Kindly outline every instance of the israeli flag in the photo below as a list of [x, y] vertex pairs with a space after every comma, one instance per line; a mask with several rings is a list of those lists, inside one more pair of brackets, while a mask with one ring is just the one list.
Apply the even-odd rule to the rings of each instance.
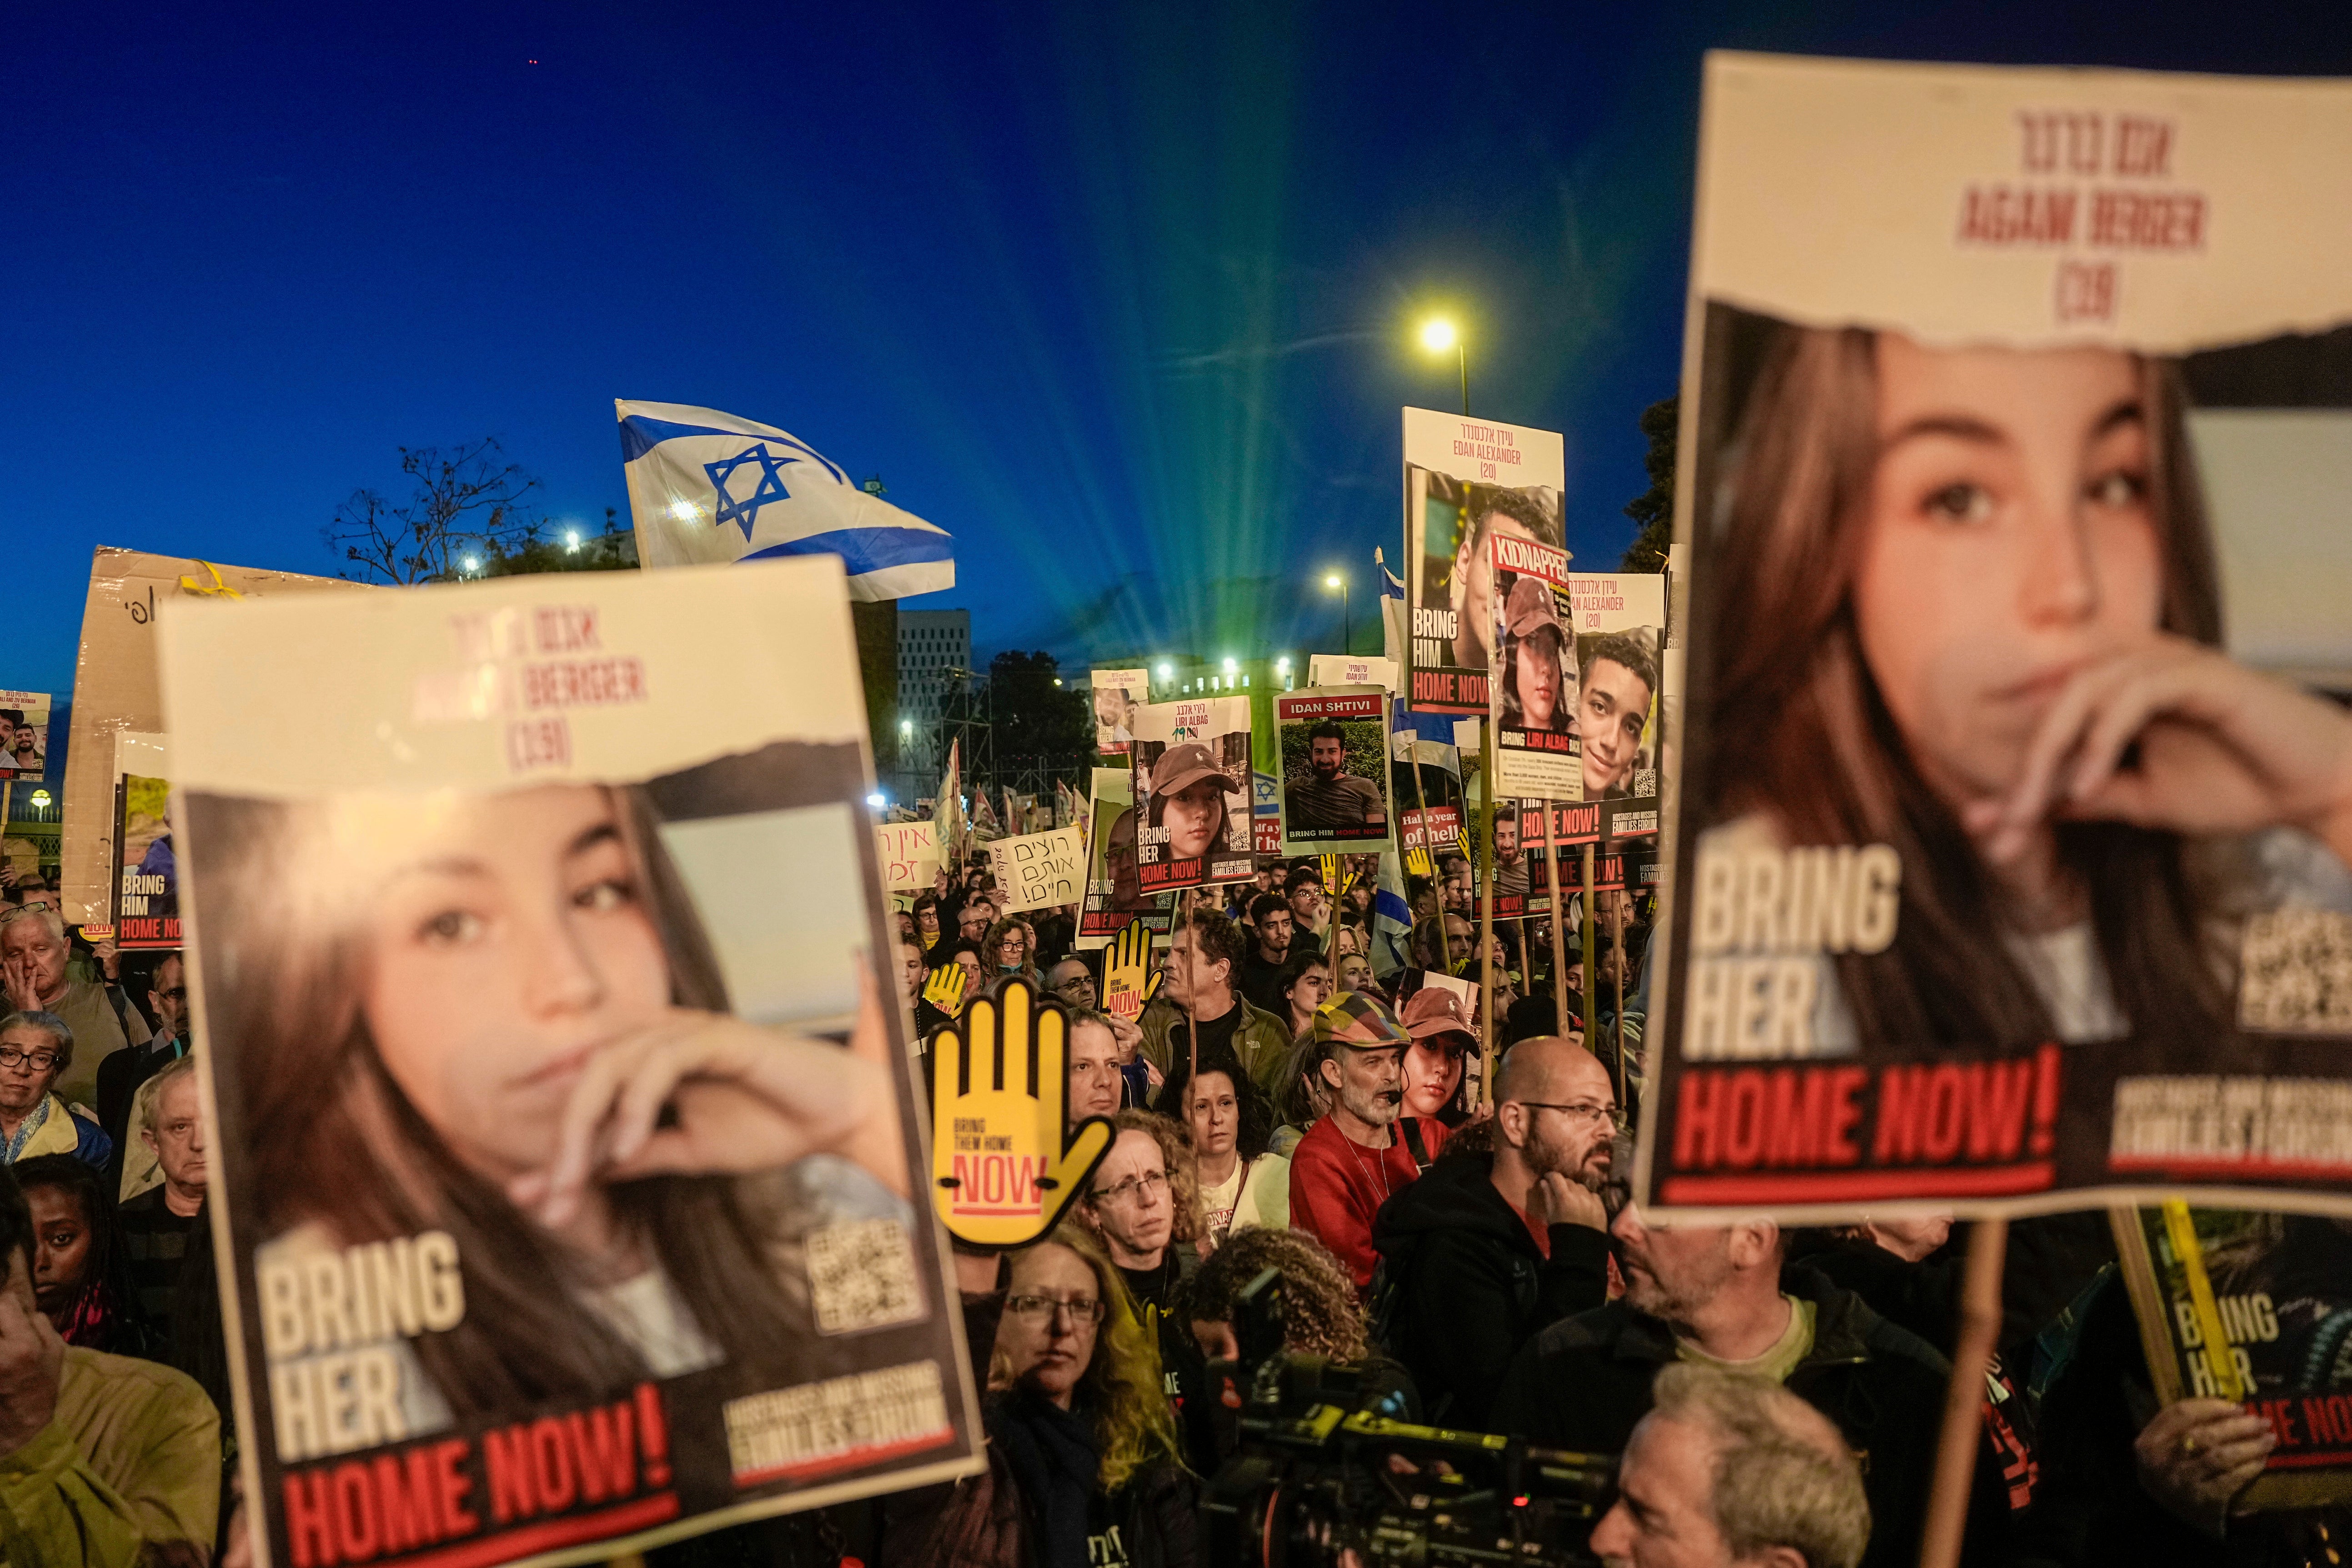
[[616, 399], [625, 473], [641, 563], [651, 568], [830, 552], [844, 559], [852, 599], [869, 603], [951, 588], [955, 582], [951, 539], [945, 531], [858, 488], [840, 468], [789, 433], [712, 409]]

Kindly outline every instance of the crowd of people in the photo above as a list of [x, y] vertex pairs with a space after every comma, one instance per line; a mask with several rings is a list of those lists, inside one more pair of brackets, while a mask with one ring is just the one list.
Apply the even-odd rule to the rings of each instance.
[[[1958, 1312], [1963, 1227], [1911, 1215], [1833, 1229], [1651, 1224], [1629, 1199], [1652, 901], [1608, 894], [1591, 1038], [1579, 949], [1554, 959], [1544, 921], [1497, 942], [1491, 1084], [1468, 862], [1444, 855], [1409, 889], [1416, 919], [1402, 939], [1374, 927], [1359, 868], [1342, 860], [1337, 899], [1319, 861], [1265, 861], [1252, 881], [1180, 895], [1148, 998], [1131, 1017], [1107, 1008], [1106, 951], [1076, 947], [1075, 910], [1009, 912], [978, 866], [914, 900], [899, 917], [906, 998], [925, 1033], [1014, 980], [1057, 1002], [1067, 1016], [1067, 1118], [1109, 1120], [1112, 1144], [1050, 1237], [1003, 1255], [956, 1244], [957, 1280], [989, 1437], [987, 1471], [971, 1479], [656, 1550], [658, 1566], [820, 1561], [1067, 1568], [1207, 1563], [1202, 1489], [1234, 1452], [1238, 1302], [1270, 1269], [1279, 1284], [1285, 1348], [1355, 1367], [1348, 1398], [1381, 1415], [1620, 1458], [1613, 1503], [1592, 1521], [1588, 1550], [1612, 1563], [1908, 1563], [1926, 1520]], [[0, 1187], [0, 1542], [46, 1565], [237, 1562], [226, 1358], [206, 1217], [205, 1140], [180, 957], [90, 949], [36, 904], [0, 922], [0, 1138], [10, 1176]], [[2231, 1515], [2269, 1439], [2236, 1405], [2192, 1400], [2157, 1411], [2102, 1216], [2061, 1216], [2013, 1227], [1998, 1360], [1986, 1385], [1963, 1561], [2062, 1564], [2105, 1561], [2124, 1542], [2134, 1562], [2294, 1562], [2274, 1521]]]

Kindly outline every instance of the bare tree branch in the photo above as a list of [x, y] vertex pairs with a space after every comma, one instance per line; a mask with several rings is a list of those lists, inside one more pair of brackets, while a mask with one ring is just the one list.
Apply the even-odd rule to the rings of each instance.
[[504, 454], [494, 437], [446, 449], [436, 447], [400, 448], [402, 471], [413, 483], [408, 500], [393, 505], [376, 491], [362, 489], [338, 507], [323, 535], [347, 563], [342, 576], [405, 584], [456, 575], [454, 566], [467, 555], [498, 552], [529, 542], [540, 521], [530, 500], [541, 483], [518, 465], [501, 462]]

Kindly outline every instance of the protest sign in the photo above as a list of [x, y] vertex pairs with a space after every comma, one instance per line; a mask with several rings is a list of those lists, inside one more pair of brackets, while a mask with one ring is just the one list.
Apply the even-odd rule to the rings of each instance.
[[1391, 734], [1391, 795], [1399, 826], [1399, 843], [1402, 850], [1433, 852], [1458, 847], [1463, 841], [1463, 790], [1460, 754], [1454, 746], [1420, 739], [1412, 731], [1400, 730]]
[[1092, 685], [1097, 752], [1105, 755], [1126, 753], [1133, 738], [1133, 710], [1149, 700], [1149, 671], [1142, 668], [1092, 671]]
[[1573, 684], [1581, 777], [1580, 800], [1603, 805], [1602, 834], [1611, 841], [1657, 835], [1659, 823], [1658, 755], [1664, 705], [1670, 696], [1660, 652], [1665, 627], [1665, 587], [1663, 574], [1571, 575], [1566, 584], [1576, 632], [1576, 663]]
[[2352, 1500], [2352, 1362], [2346, 1350], [2347, 1326], [2352, 1326], [2352, 1240], [2340, 1223], [2315, 1215], [2203, 1208], [2177, 1203], [2110, 1211], [2123, 1279], [2130, 1296], [2157, 1399], [2165, 1405], [2185, 1398], [2229, 1400], [2266, 1419], [2275, 1441], [2260, 1474], [2231, 1500], [2232, 1510], [2323, 1507]]
[[874, 830], [884, 888], [896, 892], [920, 892], [933, 889], [942, 865], [936, 825], [929, 821], [880, 824]]
[[1280, 855], [1282, 845], [1280, 782], [1276, 775], [1260, 771], [1252, 771], [1253, 849], [1257, 856]]
[[[981, 1439], [950, 1268], [926, 1196], [932, 1178], [916, 1118], [928, 1110], [897, 1006], [898, 957], [864, 799], [873, 786], [845, 584], [837, 560], [819, 556], [709, 572], [536, 574], [341, 599], [295, 594], [247, 605], [165, 605], [159, 639], [212, 1160], [210, 1190], [248, 1509], [276, 1563], [320, 1563], [383, 1550], [373, 1521], [400, 1519], [404, 1551], [476, 1562], [599, 1559], [727, 1523], [971, 1472]], [[531, 1173], [521, 1188], [480, 1171]]]
[[[2252, 531], [2231, 464], [2207, 465], [2199, 416], [2343, 401], [2311, 378], [2352, 315], [2352, 83], [1905, 65], [1714, 55], [1706, 70], [1674, 556], [1687, 704], [1666, 745], [1675, 861], [1654, 968], [1634, 1194], [1647, 1206], [1832, 1221], [1901, 1198], [1979, 1215], [2157, 1201], [2352, 1209], [2352, 1013], [2337, 976], [2352, 950], [2352, 828], [2308, 759], [2352, 745], [2345, 711], [2223, 650], [2220, 609], [2241, 574], [2303, 571], [2274, 519]], [[2294, 467], [2291, 421], [2273, 467]]]
[[1137, 862], [1140, 888], [1146, 893], [1248, 879], [1255, 874], [1249, 795], [1251, 727], [1249, 698], [1235, 695], [1154, 704], [1137, 709], [1131, 759], [1137, 826]]
[[1132, 807], [1132, 776], [1128, 769], [1094, 768], [1089, 812], [1092, 826], [1087, 837], [1087, 884], [1076, 946], [1087, 951], [1102, 948], [1127, 924], [1139, 920], [1158, 934], [1167, 935], [1172, 920], [1171, 895], [1146, 893], [1142, 889], [1137, 857], [1137, 818]]
[[991, 865], [998, 889], [1010, 896], [1003, 907], [1007, 913], [1079, 903], [1084, 890], [1086, 850], [1082, 833], [1074, 827], [1023, 835], [990, 844]]
[[1408, 701], [1416, 711], [1486, 714], [1490, 706], [1488, 676], [1495, 624], [1489, 542], [1497, 533], [1559, 549], [1563, 545], [1560, 493], [1565, 479], [1563, 438], [1559, 434], [1409, 407], [1403, 410], [1405, 538], [1409, 577]]
[[1491, 713], [1496, 745], [1494, 773], [1497, 789], [1506, 795], [1539, 800], [1581, 799], [1572, 610], [1568, 603], [1568, 552], [1496, 530], [1489, 534], [1494, 624], [1492, 636], [1499, 673], [1490, 684]]
[[1273, 701], [1283, 770], [1279, 793], [1283, 853], [1294, 855], [1328, 852], [1339, 846], [1376, 852], [1394, 843], [1390, 792], [1388, 694], [1377, 686], [1307, 689], [1277, 695]]
[[169, 805], [166, 749], [162, 736], [125, 731], [115, 735], [116, 853], [118, 858], [112, 921], [114, 942], [120, 950], [177, 949], [183, 945], [177, 862]]
[[[184, 600], [234, 602], [292, 594], [357, 592], [366, 584], [102, 547], [95, 550], [77, 665], [68, 758], [64, 780], [59, 889], [65, 920], [71, 924], [107, 923], [115, 900], [118, 863], [114, 842], [113, 736], [123, 731], [161, 734], [164, 728], [154, 645], [157, 613], [165, 605]], [[267, 679], [249, 671], [247, 680]]]
[[49, 693], [0, 689], [0, 782], [34, 782], [45, 779], [49, 745], [47, 731], [53, 699]]
[[929, 1054], [933, 1062], [933, 1202], [940, 1219], [954, 1236], [979, 1246], [1013, 1248], [1046, 1235], [1087, 1181], [1117, 1135], [1109, 1120], [1097, 1115], [1071, 1128], [1065, 1118], [1069, 1078], [1066, 1016], [1058, 1001], [1040, 1000], [1027, 982], [1015, 978], [931, 1033]]
[[1354, 686], [1373, 685], [1393, 695], [1397, 679], [1397, 661], [1388, 658], [1343, 655], [1310, 655], [1307, 684], [1314, 687]]

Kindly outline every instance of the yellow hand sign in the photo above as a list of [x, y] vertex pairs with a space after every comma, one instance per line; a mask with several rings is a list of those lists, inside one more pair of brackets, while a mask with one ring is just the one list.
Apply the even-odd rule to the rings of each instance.
[[1154, 932], [1139, 919], [1131, 921], [1115, 934], [1107, 953], [1101, 994], [1104, 1012], [1132, 1022], [1157, 988], [1160, 972], [1153, 962]]
[[1405, 851], [1404, 868], [1410, 875], [1425, 879], [1434, 877], [1434, 865], [1429, 851], [1426, 847], [1417, 846]]
[[938, 1009], [952, 1017], [960, 1014], [967, 979], [966, 972], [961, 965], [951, 962], [930, 971], [926, 978], [921, 994], [923, 999]]
[[1047, 1234], [1085, 1185], [1114, 1139], [1109, 1121], [1092, 1117], [1064, 1135], [1068, 1076], [1066, 1015], [1056, 1003], [1039, 1005], [1028, 983], [1017, 979], [1005, 984], [996, 998], [978, 997], [959, 1026], [942, 1026], [932, 1034], [934, 1205], [950, 1233], [974, 1245], [996, 1247], [1020, 1247]]
[[1328, 897], [1336, 900], [1339, 894], [1339, 857], [1336, 854], [1326, 854], [1319, 857], [1318, 869], [1320, 881]]

